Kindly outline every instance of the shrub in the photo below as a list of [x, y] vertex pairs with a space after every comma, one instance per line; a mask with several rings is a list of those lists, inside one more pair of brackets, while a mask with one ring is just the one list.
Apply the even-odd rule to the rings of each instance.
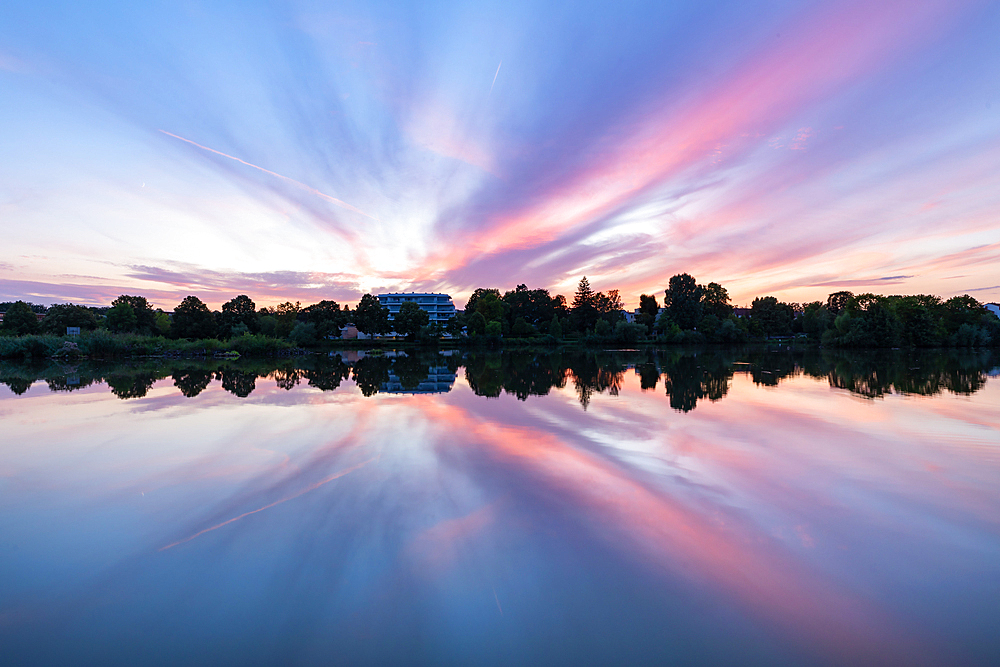
[[281, 350], [291, 349], [293, 346], [288, 342], [260, 335], [251, 335], [247, 334], [230, 340], [227, 347], [236, 351], [242, 355], [251, 356], [263, 356], [275, 353]]
[[646, 335], [647, 329], [645, 325], [637, 323], [619, 322], [615, 325], [614, 334], [615, 340], [622, 343], [635, 343]]
[[26, 336], [0, 338], [0, 358], [45, 358], [53, 356], [63, 346], [63, 338], [49, 335], [24, 335]]
[[296, 345], [303, 346], [314, 345], [317, 341], [317, 328], [315, 324], [311, 322], [297, 322], [288, 335], [289, 340]]

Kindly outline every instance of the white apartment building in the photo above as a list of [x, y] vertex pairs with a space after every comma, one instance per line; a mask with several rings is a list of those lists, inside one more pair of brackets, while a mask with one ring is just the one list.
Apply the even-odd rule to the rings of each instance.
[[381, 306], [388, 308], [390, 320], [394, 320], [404, 302], [416, 302], [421, 309], [428, 313], [430, 323], [436, 322], [443, 325], [456, 314], [456, 310], [450, 295], [438, 293], [395, 293], [377, 294], [376, 296]]

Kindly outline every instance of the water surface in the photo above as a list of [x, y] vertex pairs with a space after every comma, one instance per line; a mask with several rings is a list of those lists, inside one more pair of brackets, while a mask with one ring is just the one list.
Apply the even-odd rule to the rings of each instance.
[[855, 354], [785, 350], [751, 351], [604, 351], [570, 354], [344, 355], [281, 361], [149, 360], [126, 364], [0, 365], [0, 642], [9, 664], [844, 664], [995, 664], [1000, 658], [1000, 392], [993, 352]]

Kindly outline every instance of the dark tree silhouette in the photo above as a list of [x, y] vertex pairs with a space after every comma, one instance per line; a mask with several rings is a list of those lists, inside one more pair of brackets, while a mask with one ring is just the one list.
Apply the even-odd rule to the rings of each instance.
[[697, 284], [693, 276], [684, 273], [672, 276], [665, 291], [664, 306], [671, 320], [681, 328], [687, 330], [694, 329], [702, 318], [701, 289]]
[[244, 325], [249, 333], [257, 333], [259, 329], [255, 303], [246, 295], [241, 295], [223, 304], [220, 320], [220, 336], [229, 337], [234, 327], [238, 327], [240, 324]]
[[213, 315], [206, 305], [197, 296], [187, 296], [174, 310], [171, 328], [172, 336], [178, 338], [201, 339], [214, 337], [216, 333], [216, 323]]
[[33, 334], [37, 332], [39, 328], [38, 320], [30, 305], [23, 301], [17, 301], [6, 310], [2, 325], [4, 330], [19, 335]]
[[381, 305], [376, 297], [370, 294], [364, 294], [354, 312], [354, 324], [360, 332], [367, 335], [388, 333], [391, 329], [389, 318], [389, 311]]

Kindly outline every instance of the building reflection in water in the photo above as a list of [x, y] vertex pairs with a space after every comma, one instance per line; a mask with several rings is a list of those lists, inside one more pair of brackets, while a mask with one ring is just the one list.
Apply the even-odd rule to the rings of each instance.
[[393, 373], [389, 373], [389, 381], [382, 384], [380, 391], [386, 393], [428, 394], [437, 393], [446, 393], [451, 390], [457, 377], [457, 373], [445, 366], [433, 366], [427, 368], [427, 373], [425, 377], [417, 382], [415, 386], [412, 384], [413, 376], [406, 378], [404, 383], [404, 378]]

